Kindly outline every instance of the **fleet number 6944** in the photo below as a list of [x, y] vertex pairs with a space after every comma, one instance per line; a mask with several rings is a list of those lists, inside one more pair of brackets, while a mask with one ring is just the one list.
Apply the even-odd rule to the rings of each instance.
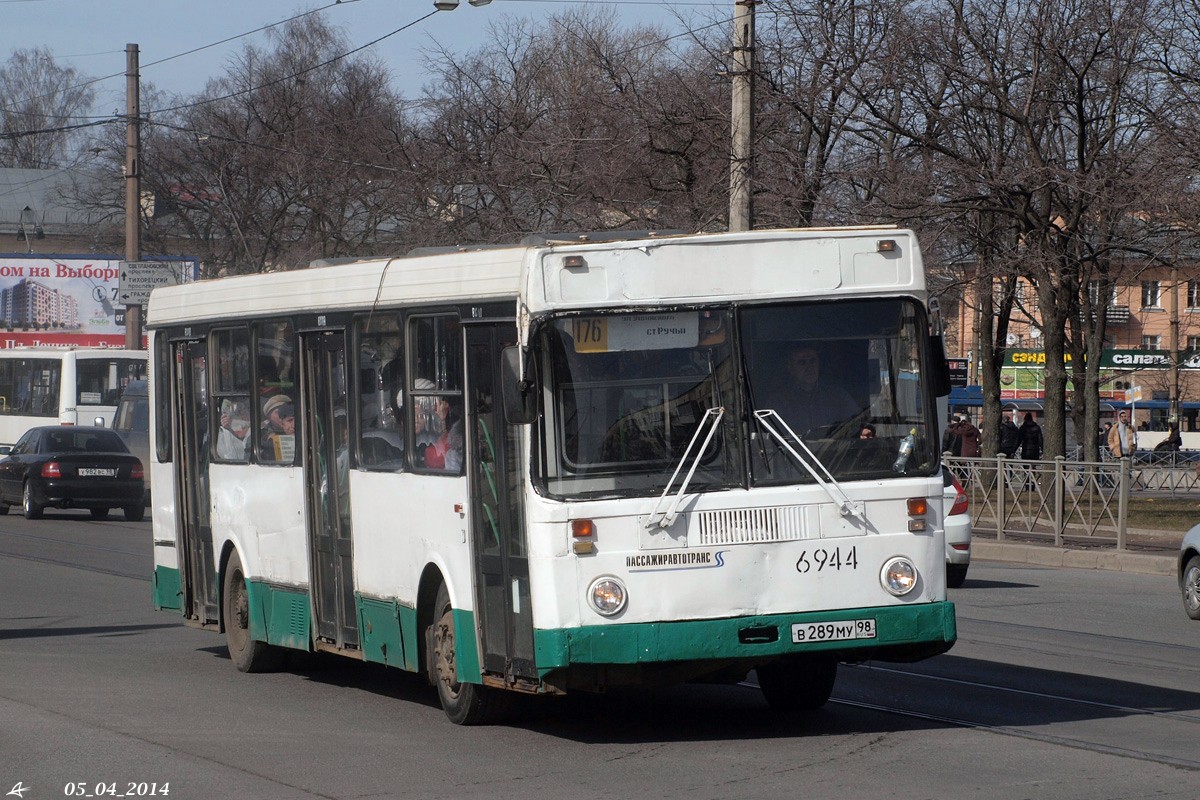
[[811, 557], [808, 550], [802, 551], [796, 563], [796, 570], [802, 574], [806, 574], [814, 570], [818, 572], [828, 569], [834, 570], [851, 569], [857, 569], [858, 561], [855, 547], [850, 547], [845, 553], [838, 547], [831, 550], [823, 548], [818, 548], [811, 551]]

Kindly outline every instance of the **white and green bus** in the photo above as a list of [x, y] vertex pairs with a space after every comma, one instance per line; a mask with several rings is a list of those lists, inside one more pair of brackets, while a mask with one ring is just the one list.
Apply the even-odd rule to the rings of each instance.
[[0, 350], [0, 452], [7, 452], [29, 428], [50, 424], [75, 425], [111, 425], [120, 395], [129, 382], [146, 378], [147, 352], [118, 349], [64, 347], [14, 347]]
[[918, 660], [948, 650], [956, 636], [953, 606], [947, 600], [936, 404], [949, 390], [944, 354], [927, 298], [921, 255], [912, 232], [893, 228], [836, 228], [595, 240], [588, 236], [343, 264], [155, 289], [149, 303], [155, 606], [181, 614], [187, 624], [223, 632], [238, 670], [277, 669], [287, 648], [329, 652], [427, 674], [451, 720], [469, 725], [497, 719], [514, 692], [552, 694], [638, 684], [745, 678], [752, 669], [770, 706], [789, 711], [817, 708], [829, 698], [838, 662]]

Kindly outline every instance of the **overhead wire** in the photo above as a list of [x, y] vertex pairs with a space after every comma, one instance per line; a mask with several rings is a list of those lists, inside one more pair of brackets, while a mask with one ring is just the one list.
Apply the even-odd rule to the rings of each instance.
[[[249, 31], [144, 64], [139, 64], [139, 71], [189, 55], [264, 31], [328, 9], [338, 5], [343, 5], [360, 0], [335, 0], [325, 5], [293, 16], [285, 19], [264, 25]], [[31, 101], [40, 99], [87, 86], [102, 81], [118, 77], [125, 77], [126, 73], [122, 71], [82, 82], [58, 91], [26, 99]], [[7, 113], [29, 116], [34, 116], [33, 112], [26, 112], [0, 105], [0, 109]], [[64, 118], [88, 120], [105, 118], [98, 115], [75, 115]], [[17, 0], [0, 0], [0, 2], [14, 2]], [[117, 53], [125, 51], [105, 51], [109, 53]]]
[[[428, 19], [438, 12], [434, 10], [380, 37], [319, 63], [255, 86], [220, 96], [143, 112], [145, 123], [244, 144], [258, 146], [258, 143], [234, 139], [220, 135], [183, 128], [151, 120], [153, 115], [185, 110], [242, 96], [301, 76], [322, 68], [371, 47]], [[103, 125], [122, 120], [126, 116], [117, 114], [102, 117], [90, 116], [67, 118], [94, 120], [89, 122], [28, 131], [0, 132], [0, 139], [14, 139], [26, 136], [62, 132]], [[156, 65], [243, 37], [342, 4], [341, 0], [256, 29], [149, 63], [145, 67]], [[620, 56], [689, 36], [707, 29], [730, 23], [732, 18], [728, 18], [650, 42], [646, 42], [615, 53]], [[662, 5], [715, 5], [712, 3], [644, 3], [639, 0], [622, 0], [631, 4]], [[575, 4], [612, 4], [610, 0], [576, 0]], [[569, 2], [572, 0], [506, 0], [506, 2]], [[432, 104], [428, 101], [407, 101], [402, 105], [419, 107]], [[85, 86], [91, 83], [124, 74], [118, 73], [103, 78], [97, 78], [77, 86]], [[395, 169], [378, 165], [363, 164], [359, 166], [395, 171]]]

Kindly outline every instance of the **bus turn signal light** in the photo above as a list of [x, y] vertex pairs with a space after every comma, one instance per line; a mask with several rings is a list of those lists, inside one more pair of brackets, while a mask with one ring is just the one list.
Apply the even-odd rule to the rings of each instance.
[[583, 538], [592, 536], [595, 532], [595, 527], [591, 519], [577, 519], [572, 521], [571, 525], [572, 531], [572, 536], [576, 538]]
[[928, 510], [928, 503], [926, 498], [921, 497], [907, 499], [907, 508], [909, 516], [924, 516]]

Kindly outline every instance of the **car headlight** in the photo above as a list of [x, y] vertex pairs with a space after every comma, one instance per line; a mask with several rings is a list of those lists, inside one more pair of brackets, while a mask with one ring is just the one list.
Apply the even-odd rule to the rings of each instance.
[[588, 593], [591, 604], [598, 613], [604, 616], [612, 616], [620, 612], [625, 606], [627, 599], [626, 589], [620, 581], [612, 577], [602, 577], [592, 583]]
[[907, 557], [899, 556], [889, 559], [883, 566], [880, 576], [881, 583], [884, 589], [895, 596], [902, 596], [913, 590], [916, 586], [918, 575], [916, 567]]

